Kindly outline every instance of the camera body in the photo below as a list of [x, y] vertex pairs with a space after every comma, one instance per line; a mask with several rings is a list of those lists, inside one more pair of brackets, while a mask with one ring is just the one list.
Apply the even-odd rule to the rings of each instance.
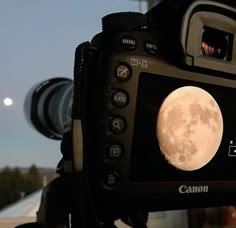
[[[236, 6], [230, 1], [206, 1], [180, 1], [170, 8], [168, 1], [159, 4], [145, 15], [137, 13], [119, 13], [109, 15], [103, 18], [103, 32], [95, 36], [92, 41], [81, 44], [76, 50], [74, 74], [74, 101], [72, 111], [73, 158], [75, 172], [82, 172], [91, 198], [99, 210], [107, 211], [146, 210], [150, 211], [227, 205], [236, 203], [236, 174], [235, 170], [236, 154], [236, 123], [235, 119], [236, 89]], [[168, 134], [162, 135], [166, 122], [166, 115], [171, 112], [173, 107], [183, 111], [174, 113], [170, 126], [178, 126], [185, 133], [177, 132], [170, 127]], [[212, 154], [197, 167], [183, 168], [208, 152], [213, 144]], [[204, 121], [201, 113], [194, 116], [189, 114], [190, 106], [197, 105], [204, 113], [208, 112], [208, 120]], [[178, 98], [175, 92], [185, 88], [191, 91], [197, 89], [192, 101], [188, 92]], [[172, 93], [175, 99], [170, 101], [170, 108], [164, 106], [164, 102]], [[184, 118], [184, 122], [178, 125], [179, 118]], [[173, 142], [169, 152], [167, 144]], [[205, 104], [204, 100], [209, 98], [209, 104]], [[186, 162], [182, 166], [178, 166], [182, 161]], [[205, 92], [206, 97], [200, 93]]]

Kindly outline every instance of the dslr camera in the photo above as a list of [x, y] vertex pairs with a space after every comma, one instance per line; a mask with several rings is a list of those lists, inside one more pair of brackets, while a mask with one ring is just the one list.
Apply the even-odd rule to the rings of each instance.
[[95, 36], [91, 41], [80, 44], [76, 49], [74, 67], [74, 81], [56, 78], [40, 84], [31, 91], [27, 103], [31, 110], [27, 116], [40, 132], [51, 138], [61, 138], [64, 124], [69, 118], [71, 113], [71, 128], [68, 143], [63, 144], [64, 152], [64, 174], [74, 186], [79, 184], [89, 202], [97, 211], [109, 212], [152, 211], [229, 205], [236, 204], [236, 174], [235, 170], [236, 158], [236, 7], [235, 1], [225, 0], [175, 0], [177, 1], [165, 0], [146, 13], [124, 12], [107, 15], [102, 20], [103, 31]]

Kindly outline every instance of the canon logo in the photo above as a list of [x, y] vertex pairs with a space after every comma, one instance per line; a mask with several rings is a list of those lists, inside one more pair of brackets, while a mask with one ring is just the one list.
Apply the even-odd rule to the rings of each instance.
[[199, 193], [204, 193], [208, 192], [208, 186], [191, 186], [181, 185], [179, 188], [179, 193], [184, 194]]

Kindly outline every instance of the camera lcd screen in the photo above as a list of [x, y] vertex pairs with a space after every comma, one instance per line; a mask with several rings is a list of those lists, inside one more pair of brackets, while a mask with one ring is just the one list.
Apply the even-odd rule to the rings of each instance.
[[[217, 180], [236, 179], [235, 167], [236, 159], [236, 111], [235, 107], [236, 103], [236, 92], [234, 88], [199, 82], [172, 77], [142, 73], [139, 78], [139, 82], [137, 98], [132, 148], [130, 178], [134, 181], [189, 181], [212, 180]], [[182, 88], [194, 88], [198, 91], [203, 91], [214, 99], [220, 110], [222, 115], [223, 123], [222, 136], [213, 156], [206, 164], [199, 168], [191, 170], [185, 170], [180, 168], [168, 160], [164, 154], [157, 136], [157, 122], [160, 110], [165, 99], [172, 93]], [[201, 141], [209, 142], [210, 134], [203, 129], [199, 136], [199, 141], [197, 136], [195, 136], [195, 143], [199, 145], [199, 149], [205, 143]], [[178, 145], [172, 144], [172, 153], [178, 153]], [[191, 149], [189, 146], [189, 157], [191, 157]], [[182, 138], [183, 142], [188, 139]], [[190, 72], [189, 78], [192, 77]]]

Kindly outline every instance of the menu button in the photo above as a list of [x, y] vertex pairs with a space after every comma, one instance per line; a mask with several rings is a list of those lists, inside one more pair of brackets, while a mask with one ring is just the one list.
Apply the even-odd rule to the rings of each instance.
[[121, 46], [126, 49], [130, 50], [134, 50], [136, 47], [136, 40], [132, 37], [128, 35], [124, 35], [122, 36], [120, 42], [121, 40]]

